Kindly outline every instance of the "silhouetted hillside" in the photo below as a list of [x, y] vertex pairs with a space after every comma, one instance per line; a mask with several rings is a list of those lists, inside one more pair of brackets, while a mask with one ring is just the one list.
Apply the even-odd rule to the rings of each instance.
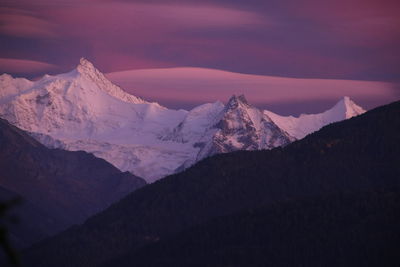
[[21, 246], [25, 246], [76, 223], [81, 223], [89, 216], [100, 211], [134, 190], [145, 185], [145, 181], [128, 173], [123, 173], [105, 161], [85, 152], [71, 152], [60, 150], [54, 150], [46, 148], [21, 130], [0, 119], [0, 184], [5, 190], [0, 191], [0, 196], [3, 200], [10, 199], [15, 195], [25, 199], [20, 206], [15, 208], [15, 212], [20, 215], [20, 224], [11, 229], [13, 239]]
[[[355, 118], [328, 126], [302, 140], [287, 146], [269, 151], [241, 152], [215, 156], [204, 160], [182, 173], [168, 177], [132, 193], [116, 204], [88, 220], [84, 225], [71, 229], [41, 243], [29, 250], [26, 255], [30, 266], [95, 266], [111, 259], [134, 251], [146, 245], [165, 240], [195, 225], [204, 223], [213, 218], [263, 207], [267, 207], [283, 202], [294, 203], [303, 199], [317, 199], [330, 195], [344, 194], [349, 195], [378, 190], [389, 191], [398, 190], [400, 183], [400, 166], [399, 162], [400, 142], [400, 101], [376, 109]], [[362, 217], [353, 217], [356, 221]], [[338, 205], [338, 212], [342, 206]], [[347, 231], [343, 224], [343, 231]]]
[[332, 266], [399, 266], [400, 260], [398, 245], [400, 238], [400, 232], [398, 228], [400, 221], [400, 192], [388, 192], [373, 192], [349, 195], [338, 195], [326, 197], [321, 197], [272, 205], [254, 210], [250, 210], [229, 216], [219, 217], [204, 224], [185, 231], [175, 236], [147, 246], [137, 251], [131, 251], [124, 256], [109, 262], [101, 267], [150, 266]]
[[44, 209], [23, 198], [19, 195], [0, 186], [0, 204], [11, 202], [15, 204], [9, 207], [4, 217], [0, 222], [2, 224], [6, 227], [8, 234], [8, 238], [13, 242], [13, 247], [18, 248], [26, 246], [44, 238], [51, 234], [53, 234], [68, 226], [66, 222], [48, 212]]

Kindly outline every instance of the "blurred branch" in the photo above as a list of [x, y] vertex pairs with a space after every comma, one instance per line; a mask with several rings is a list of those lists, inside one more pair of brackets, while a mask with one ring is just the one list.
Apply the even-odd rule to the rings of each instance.
[[8, 235], [7, 224], [8, 221], [12, 221], [7, 215], [8, 211], [14, 206], [19, 204], [22, 200], [19, 198], [15, 198], [13, 199], [5, 202], [1, 202], [0, 205], [0, 245], [8, 259], [8, 260], [12, 266], [20, 266], [19, 258], [16, 252], [11, 245]]

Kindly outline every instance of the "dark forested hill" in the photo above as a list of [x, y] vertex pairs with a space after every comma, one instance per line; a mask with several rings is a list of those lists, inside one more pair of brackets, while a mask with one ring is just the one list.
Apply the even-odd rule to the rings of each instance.
[[8, 238], [13, 242], [13, 247], [17, 248], [24, 247], [46, 237], [51, 234], [53, 234], [68, 226], [67, 222], [57, 217], [46, 211], [46, 209], [34, 204], [28, 200], [23, 198], [19, 195], [0, 186], [0, 204], [13, 203], [6, 211], [3, 218], [0, 219], [0, 224], [5, 226], [8, 232]]
[[[318, 216], [311, 211], [315, 208], [322, 210], [330, 205], [329, 199], [327, 204], [316, 205], [318, 199], [329, 196], [344, 195], [351, 197], [363, 192], [388, 191], [398, 191], [400, 184], [400, 101], [392, 104], [375, 109], [355, 118], [330, 125], [311, 135], [286, 147], [268, 151], [240, 152], [216, 156], [202, 161], [186, 171], [166, 178], [136, 191], [103, 212], [89, 219], [84, 225], [68, 230], [33, 247], [26, 254], [26, 262], [31, 266], [97, 266], [117, 258], [127, 253], [132, 254], [145, 246], [157, 243], [164, 244], [165, 240], [178, 240], [178, 245], [181, 239], [180, 233], [196, 225], [206, 224], [214, 218], [261, 208], [261, 217], [278, 209], [270, 207], [285, 207], [282, 203], [290, 203], [288, 209], [297, 202], [303, 203], [304, 199], [315, 199], [308, 204], [302, 204], [298, 207], [304, 210], [304, 216]], [[339, 204], [333, 214], [326, 214], [345, 221], [346, 216], [335, 216], [339, 214], [363, 209], [362, 205], [350, 206], [349, 210], [340, 210], [345, 204]], [[376, 212], [375, 207], [385, 207], [385, 198], [375, 204], [367, 198], [365, 208]], [[350, 227], [343, 223], [338, 225], [337, 232], [358, 231], [356, 226]], [[366, 217], [349, 215], [349, 219], [362, 224], [359, 220], [370, 220]], [[373, 241], [373, 229], [368, 226], [364, 230], [370, 234], [365, 240]], [[296, 266], [307, 266], [306, 262], [299, 262]], [[387, 242], [385, 232], [380, 242]], [[306, 252], [312, 255], [313, 251], [311, 246]], [[336, 243], [332, 243], [336, 250], [341, 248]], [[312, 239], [314, 235], [299, 237]], [[249, 252], [251, 248], [245, 248], [245, 253]], [[266, 215], [265, 223], [271, 217]], [[309, 220], [303, 220], [298, 227]], [[146, 250], [143, 255], [151, 255]], [[242, 225], [240, 221], [234, 227]], [[366, 226], [373, 222], [365, 222]], [[264, 251], [267, 258], [269, 252]], [[210, 223], [212, 229], [214, 224]]]
[[20, 206], [15, 207], [16, 214], [20, 214], [20, 224], [11, 229], [13, 239], [17, 241], [19, 246], [25, 246], [43, 237], [56, 232], [72, 224], [81, 223], [89, 216], [107, 207], [127, 194], [144, 185], [145, 181], [128, 173], [123, 173], [105, 161], [85, 152], [73, 152], [49, 149], [39, 143], [21, 130], [0, 119], [0, 184], [3, 188], [0, 192], [0, 199], [4, 201], [17, 196], [23, 199]]
[[101, 267], [156, 266], [326, 266], [365, 266], [399, 266], [400, 260], [398, 245], [400, 238], [400, 231], [398, 227], [400, 220], [400, 192], [383, 191], [365, 193], [319, 197], [297, 201], [286, 202], [246, 211], [237, 214], [215, 218], [208, 222], [190, 229], [171, 237], [149, 245], [108, 262]]

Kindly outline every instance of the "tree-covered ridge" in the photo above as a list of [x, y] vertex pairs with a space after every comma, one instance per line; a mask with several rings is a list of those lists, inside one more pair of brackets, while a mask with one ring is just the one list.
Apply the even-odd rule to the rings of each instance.
[[330, 196], [305, 199], [273, 204], [263, 207], [244, 211], [231, 215], [215, 218], [205, 223], [186, 230], [173, 236], [149, 245], [135, 251], [130, 251], [123, 256], [107, 262], [103, 267], [117, 266], [121, 267], [128, 266], [398, 266], [400, 262], [397, 245], [400, 238], [400, 232], [398, 228], [400, 221], [400, 191], [377, 191], [352, 194], [338, 194]]

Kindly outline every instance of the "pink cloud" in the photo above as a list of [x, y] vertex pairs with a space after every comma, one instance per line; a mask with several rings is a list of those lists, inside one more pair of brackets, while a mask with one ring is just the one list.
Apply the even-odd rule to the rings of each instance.
[[164, 5], [160, 4], [154, 5], [143, 5], [137, 6], [145, 16], [148, 16], [156, 17], [162, 21], [177, 24], [184, 28], [203, 27], [208, 27], [212, 26], [219, 27], [242, 27], [266, 24], [266, 19], [260, 16], [255, 13], [233, 9], [215, 6], [204, 6], [196, 5], [192, 6], [188, 5]]
[[29, 60], [16, 59], [6, 58], [0, 58], [0, 73], [6, 72], [7, 73], [31, 73], [44, 72], [53, 70], [57, 69], [57, 66], [44, 62]]
[[43, 19], [34, 16], [34, 15], [18, 10], [17, 14], [14, 10], [14, 13], [5, 13], [10, 10], [1, 9], [0, 12], [0, 34], [2, 34], [20, 37], [42, 37], [51, 38], [56, 36], [55, 29], [55, 25]]
[[[96, 61], [96, 65], [101, 69], [106, 72], [123, 70], [130, 69], [151, 68], [155, 66], [160, 67], [170, 67], [174, 65], [173, 63], [150, 59], [145, 57], [141, 55], [134, 55], [126, 54], [122, 52], [118, 51], [109, 47], [105, 47], [103, 42], [99, 41], [98, 43], [92, 45], [92, 54]], [[105, 50], [108, 53], [104, 53]]]
[[374, 46], [378, 46], [395, 41], [399, 41], [400, 29], [400, 17], [398, 13], [400, 9], [400, 2], [395, 0], [351, 0], [321, 1], [307, 0], [295, 5], [288, 6], [288, 10], [294, 16], [312, 20], [324, 28], [327, 32], [336, 36], [338, 43], [353, 45], [360, 45], [369, 47]]
[[250, 12], [215, 6], [197, 5], [147, 4], [139, 3], [117, 2], [99, 2], [94, 5], [73, 5], [61, 8], [54, 7], [54, 8], [49, 7], [46, 16], [53, 21], [65, 25], [66, 33], [71, 35], [95, 37], [103, 38], [105, 32], [114, 36], [125, 33], [125, 38], [132, 37], [145, 38], [151, 36], [179, 31], [180, 29], [210, 27], [244, 27], [257, 24], [257, 25], [264, 24], [265, 20], [262, 17]]
[[[255, 13], [212, 5], [184, 5], [162, 4], [151, 4], [120, 2], [100, 1], [93, 5], [72, 5], [62, 7], [49, 5], [43, 15], [46, 19], [60, 26], [58, 33], [84, 43], [90, 48], [90, 55], [96, 64], [100, 66], [105, 66], [108, 71], [111, 67], [115, 70], [138, 68], [176, 66], [173, 60], [158, 60], [156, 55], [160, 53], [164, 54], [168, 51], [174, 50], [174, 46], [185, 46], [187, 38], [184, 34], [199, 29], [223, 29], [230, 28], [235, 29], [261, 25], [273, 24]], [[174, 52], [177, 57], [189, 56], [198, 52], [194, 50], [180, 49]], [[160, 45], [160, 51], [152, 48]], [[219, 43], [220, 48], [226, 44]]]
[[[227, 57], [234, 63], [236, 59], [237, 64], [242, 64], [243, 60], [248, 54], [249, 51], [260, 59], [264, 59], [266, 64], [278, 66], [284, 64], [289, 64], [291, 69], [297, 69], [304, 72], [307, 71], [309, 76], [317, 76], [321, 71], [330, 75], [338, 75], [343, 74], [350, 75], [359, 72], [365, 71], [368, 67], [361, 63], [344, 58], [339, 58], [332, 56], [319, 54], [314, 51], [309, 51], [276, 47], [276, 46], [263, 43], [258, 43], [251, 40], [240, 40], [226, 46], [226, 40], [217, 38], [211, 39], [194, 38], [190, 39], [177, 38], [173, 41], [174, 43], [163, 53], [178, 54], [181, 52], [181, 46], [187, 46], [191, 51], [181, 57], [187, 57], [189, 61], [193, 62], [198, 65], [206, 64], [208, 62], [216, 63], [226, 61]], [[221, 52], [221, 47], [223, 47], [223, 51]], [[307, 66], [305, 71], [304, 65]]]
[[165, 69], [132, 70], [106, 74], [108, 78], [125, 88], [128, 92], [163, 103], [176, 102], [196, 103], [213, 102], [217, 100], [226, 101], [232, 94], [245, 94], [251, 103], [256, 105], [311, 101], [331, 100], [335, 101], [346, 95], [358, 100], [373, 100], [378, 103], [383, 103], [397, 100], [400, 95], [394, 84], [385, 82], [319, 79], [303, 79], [242, 74], [210, 69], [196, 68], [171, 68]]
[[16, 0], [13, 8], [0, 8], [0, 33], [22, 37], [78, 37], [89, 42], [99, 40], [107, 41], [109, 38], [111, 43], [121, 42], [125, 44], [153, 42], [155, 38], [167, 37], [182, 30], [211, 27], [220, 28], [235, 28], [266, 24], [266, 19], [256, 13], [212, 5], [149, 4], [134, 2], [89, 0], [79, 1], [39, 1], [34, 4], [30, 1]]
[[[105, 71], [141, 68], [183, 66], [203, 66], [249, 72], [279, 74], [288, 76], [327, 77], [341, 78], [354, 76], [360, 79], [390, 79], [397, 74], [399, 55], [397, 48], [400, 44], [400, 26], [398, 12], [400, 6], [396, 0], [339, 0], [333, 1], [299, 0], [265, 1], [227, 1], [209, 0], [205, 1], [145, 0], [120, 1], [116, 0], [7, 0], [0, 10], [0, 30], [6, 42], [0, 56], [20, 58], [53, 58], [62, 64], [70, 66], [81, 56], [86, 56]], [[13, 37], [25, 37], [32, 46], [12, 45], [26, 40]]]

